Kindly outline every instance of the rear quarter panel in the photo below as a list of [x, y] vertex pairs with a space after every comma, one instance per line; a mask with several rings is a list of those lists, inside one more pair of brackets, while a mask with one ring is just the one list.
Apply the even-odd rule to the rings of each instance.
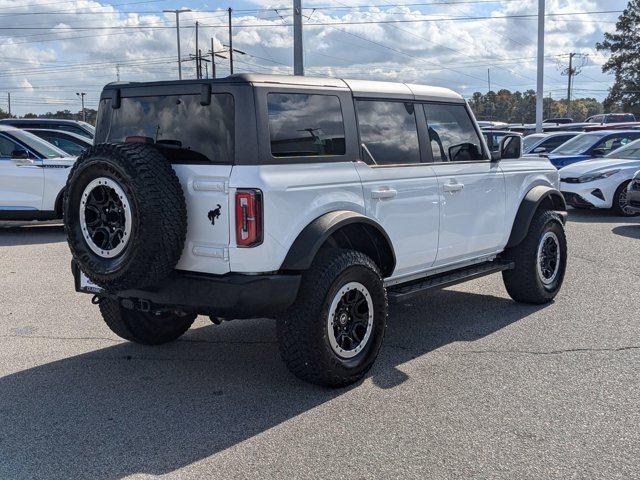
[[231, 215], [230, 221], [231, 239], [229, 253], [231, 271], [242, 273], [270, 272], [279, 270], [291, 245], [300, 233], [311, 221], [328, 212], [338, 210], [348, 210], [364, 214], [365, 210], [361, 183], [353, 162], [323, 163], [313, 164], [294, 164], [251, 166], [237, 166], [233, 168], [230, 183], [230, 199], [235, 198], [235, 190], [239, 188], [258, 188], [263, 191], [264, 213], [264, 239], [261, 245], [250, 248], [240, 248], [235, 245], [235, 216]]

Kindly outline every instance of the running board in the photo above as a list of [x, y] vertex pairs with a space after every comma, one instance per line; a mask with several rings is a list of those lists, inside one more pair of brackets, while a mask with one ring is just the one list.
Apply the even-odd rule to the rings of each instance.
[[404, 284], [396, 285], [388, 288], [388, 296], [390, 301], [395, 303], [404, 301], [416, 295], [428, 290], [446, 287], [491, 274], [515, 268], [513, 262], [490, 261], [431, 276]]

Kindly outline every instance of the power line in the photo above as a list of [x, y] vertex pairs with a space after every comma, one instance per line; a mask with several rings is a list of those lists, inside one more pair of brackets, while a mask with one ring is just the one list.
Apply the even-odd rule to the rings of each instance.
[[[537, 20], [538, 16], [533, 14], [511, 14], [513, 15], [489, 16], [442, 17], [436, 18], [403, 19], [397, 20], [373, 20], [351, 21], [327, 22], [317, 22], [308, 25], [319, 26], [334, 26], [357, 25], [384, 24], [459, 21], [492, 20], [517, 18], [524, 19], [532, 18]], [[23, 26], [9, 27], [0, 27], [0, 30], [37, 30], [48, 29], [53, 32], [97, 30], [129, 29], [134, 30], [138, 29], [142, 30], [151, 29], [171, 29], [175, 27], [165, 25], [123, 25], [119, 26], [102, 26], [98, 27], [94, 26], [54, 27], [27, 27]], [[584, 15], [591, 15], [615, 13], [623, 13], [619, 10], [575, 12], [552, 13], [546, 14], [545, 17]], [[234, 25], [234, 28], [255, 28], [293, 26], [289, 24], [245, 24], [239, 23]], [[228, 24], [220, 24], [204, 25], [203, 23], [202, 27], [217, 28], [227, 28]], [[194, 26], [186, 26], [182, 28], [194, 28]]]

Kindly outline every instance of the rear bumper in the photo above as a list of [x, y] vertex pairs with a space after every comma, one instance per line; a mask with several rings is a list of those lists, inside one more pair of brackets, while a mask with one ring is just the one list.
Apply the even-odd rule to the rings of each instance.
[[[144, 311], [177, 308], [201, 314], [238, 318], [253, 318], [273, 315], [282, 312], [292, 305], [296, 298], [302, 275], [285, 275], [281, 274], [263, 275], [248, 275], [238, 274], [212, 275], [175, 271], [172, 275], [159, 284], [148, 288], [127, 290], [103, 295], [119, 299], [125, 307]], [[95, 294], [97, 293], [80, 289], [79, 269], [73, 261], [72, 266], [77, 291]]]

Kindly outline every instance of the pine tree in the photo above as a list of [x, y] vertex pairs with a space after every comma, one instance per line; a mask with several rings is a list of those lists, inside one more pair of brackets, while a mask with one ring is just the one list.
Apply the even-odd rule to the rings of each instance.
[[615, 33], [605, 33], [605, 40], [597, 44], [596, 49], [610, 53], [610, 57], [602, 68], [603, 72], [615, 74], [615, 82], [604, 102], [605, 107], [608, 111], [619, 109], [625, 112], [640, 114], [640, 0], [631, 0], [617, 21]]

